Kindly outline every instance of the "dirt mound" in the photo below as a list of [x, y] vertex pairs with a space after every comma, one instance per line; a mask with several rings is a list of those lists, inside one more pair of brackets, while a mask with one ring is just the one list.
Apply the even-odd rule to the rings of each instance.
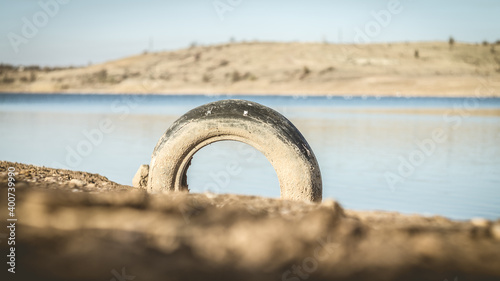
[[[29, 165], [0, 162], [0, 196], [3, 207], [7, 200], [7, 167], [16, 167], [16, 272], [15, 277], [36, 280], [196, 280], [202, 279], [227, 280], [369, 280], [500, 280], [500, 223], [481, 220], [458, 222], [439, 217], [406, 216], [395, 213], [377, 212], [357, 212], [345, 210], [335, 201], [327, 200], [320, 204], [247, 196], [179, 193], [149, 194], [142, 190], [116, 184], [99, 175], [37, 167]], [[0, 214], [4, 222], [9, 218], [6, 206]], [[10, 247], [3, 242], [0, 247], [0, 253], [7, 253]]]

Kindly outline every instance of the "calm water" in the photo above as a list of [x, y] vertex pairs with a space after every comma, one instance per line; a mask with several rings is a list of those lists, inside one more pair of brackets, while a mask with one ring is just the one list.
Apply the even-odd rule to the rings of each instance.
[[[430, 215], [437, 214], [457, 219], [466, 219], [474, 217], [500, 218], [500, 99], [398, 98], [377, 98], [245, 96], [239, 98], [255, 101], [275, 109], [291, 120], [307, 139], [315, 153], [321, 168], [323, 178], [324, 198], [335, 198], [348, 208], [363, 210], [385, 210]], [[151, 154], [156, 142], [173, 121], [190, 109], [208, 102], [228, 98], [228, 96], [139, 96], [117, 95], [41, 95], [1, 94], [0, 99], [0, 159], [4, 160], [99, 173], [118, 183], [129, 184], [140, 164], [149, 164]], [[219, 142], [203, 148], [195, 156], [188, 172], [188, 182], [192, 192], [233, 193], [279, 197], [279, 185], [275, 172], [263, 155], [249, 146], [234, 142]], [[236, 172], [229, 176], [226, 170], [229, 165], [237, 167]], [[109, 131], [99, 129], [102, 122], [107, 123]]]

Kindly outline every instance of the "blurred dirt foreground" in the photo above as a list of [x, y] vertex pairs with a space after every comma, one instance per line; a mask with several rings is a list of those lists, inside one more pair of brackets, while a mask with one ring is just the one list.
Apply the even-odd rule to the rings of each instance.
[[487, 97], [500, 96], [500, 44], [474, 44], [439, 42], [367, 44], [287, 43], [247, 42], [206, 46], [195, 46], [181, 50], [147, 53], [104, 63], [75, 68], [42, 69], [35, 67], [0, 67], [0, 92], [57, 93], [152, 93], [175, 94], [264, 94], [307, 95], [365, 95], [398, 96]]
[[[336, 201], [326, 200], [319, 204], [248, 196], [177, 193], [149, 194], [142, 190], [113, 183], [100, 175], [5, 162], [0, 162], [0, 197], [3, 206], [0, 217], [4, 224], [8, 219], [7, 200], [7, 168], [16, 168], [16, 274], [7, 273], [5, 262], [0, 277], [8, 274], [9, 280], [270, 280], [461, 280], [500, 280], [500, 221], [493, 222], [481, 219], [459, 222], [436, 216], [430, 217], [383, 212], [359, 212], [344, 210]], [[7, 229], [0, 230], [2, 240], [0, 251], [4, 257], [10, 248], [5, 242]]]

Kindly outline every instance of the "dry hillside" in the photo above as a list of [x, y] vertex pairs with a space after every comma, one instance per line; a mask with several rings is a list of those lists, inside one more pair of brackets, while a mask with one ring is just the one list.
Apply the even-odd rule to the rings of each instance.
[[144, 54], [82, 68], [64, 69], [49, 71], [13, 69], [0, 69], [0, 92], [44, 92], [93, 93], [184, 93], [207, 94], [221, 93], [248, 94], [331, 94], [427, 96], [500, 96], [500, 45], [455, 43], [452, 47], [446, 42], [402, 43], [358, 45], [349, 45], [310, 43], [242, 43], [208, 46], [200, 46], [182, 50]]

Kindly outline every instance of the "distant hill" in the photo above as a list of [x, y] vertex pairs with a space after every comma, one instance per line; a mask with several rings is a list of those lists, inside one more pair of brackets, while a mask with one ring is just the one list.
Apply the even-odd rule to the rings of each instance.
[[420, 96], [500, 96], [500, 45], [455, 43], [452, 47], [446, 42], [400, 43], [356, 45], [350, 44], [291, 43], [258, 43], [238, 43], [209, 46], [202, 46], [174, 51], [144, 54], [81, 68], [46, 70], [33, 68], [25, 69], [2, 67], [0, 71], [0, 92], [42, 92], [93, 93], [172, 93], [207, 94], [229, 93], [236, 94], [301, 94]]

